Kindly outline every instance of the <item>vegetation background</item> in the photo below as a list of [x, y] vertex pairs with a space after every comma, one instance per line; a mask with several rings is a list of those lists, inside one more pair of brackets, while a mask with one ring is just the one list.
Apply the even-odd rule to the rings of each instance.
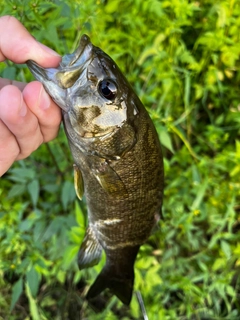
[[[240, 119], [240, 93], [239, 88], [240, 68], [240, 1], [234, 0], [219, 1], [213, 0], [192, 1], [182, 0], [134, 0], [130, 1], [84, 0], [80, 1], [42, 0], [0, 0], [0, 15], [10, 14], [18, 18], [35, 38], [62, 54], [73, 52], [81, 35], [87, 33], [95, 45], [99, 46], [115, 60], [129, 80], [148, 110], [156, 126], [163, 146], [165, 169], [164, 217], [159, 224], [159, 228], [141, 249], [135, 265], [135, 289], [140, 291], [150, 320], [202, 319], [240, 319], [240, 141], [239, 137]], [[86, 225], [86, 204], [77, 200], [73, 189], [72, 160], [63, 129], [58, 138], [35, 152], [27, 159], [17, 163], [0, 179], [0, 320], [32, 319], [36, 320], [59, 319], [139, 319], [143, 317], [135, 295], [128, 309], [106, 291], [90, 306], [84, 302], [84, 294], [102, 267], [104, 260], [98, 266], [80, 272], [77, 267], [76, 256]], [[1, 76], [27, 82], [33, 79], [25, 65], [15, 65], [7, 61], [0, 65]]]

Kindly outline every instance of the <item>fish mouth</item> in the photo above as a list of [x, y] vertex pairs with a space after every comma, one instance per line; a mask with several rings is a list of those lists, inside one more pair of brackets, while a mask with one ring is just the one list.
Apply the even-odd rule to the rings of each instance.
[[63, 110], [64, 108], [65, 112], [66, 107], [62, 105], [62, 103], [59, 104], [57, 96], [57, 93], [63, 95], [63, 92], [59, 91], [71, 88], [75, 84], [78, 79], [81, 80], [81, 75], [86, 68], [86, 67], [93, 56], [93, 46], [88, 36], [84, 34], [81, 38], [79, 45], [75, 51], [71, 54], [64, 55], [58, 67], [59, 68], [44, 68], [40, 66], [32, 60], [28, 60], [26, 63], [31, 72], [35, 77], [39, 81], [43, 84], [46, 90]]
[[60, 67], [65, 68], [75, 68], [77, 64], [78, 65], [82, 65], [86, 63], [92, 55], [92, 50], [93, 46], [88, 36], [84, 34], [81, 38], [80, 41], [79, 45], [76, 50], [72, 54], [68, 54], [64, 56], [63, 56], [62, 60], [60, 64]]

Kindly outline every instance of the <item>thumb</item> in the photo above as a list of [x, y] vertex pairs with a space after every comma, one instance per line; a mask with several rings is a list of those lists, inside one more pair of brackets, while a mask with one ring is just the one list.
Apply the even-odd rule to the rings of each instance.
[[16, 63], [24, 63], [28, 60], [31, 59], [39, 64], [44, 67], [54, 67], [58, 65], [62, 58], [54, 51], [35, 40], [21, 23], [15, 18], [11, 16], [4, 16], [0, 18], [0, 31], [1, 29], [0, 38], [0, 61], [5, 61], [3, 60], [8, 59]]

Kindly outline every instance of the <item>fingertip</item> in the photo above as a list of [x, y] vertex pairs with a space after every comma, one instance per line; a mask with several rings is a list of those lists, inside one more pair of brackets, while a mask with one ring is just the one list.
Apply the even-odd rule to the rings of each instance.
[[36, 41], [23, 25], [13, 16], [4, 16], [0, 18], [0, 30], [7, 30], [4, 32], [0, 33], [0, 62], [7, 58], [11, 60], [16, 63], [23, 63], [30, 59], [35, 61], [44, 67], [54, 67], [58, 65], [61, 60], [61, 58], [56, 52]]
[[25, 87], [22, 93], [23, 95], [24, 100], [29, 107], [37, 105], [38, 101], [38, 98], [43, 86], [39, 81], [33, 81], [29, 83], [25, 86]]
[[43, 67], [47, 68], [50, 67], [57, 67], [61, 61], [62, 58], [61, 57], [58, 53], [53, 50], [45, 45], [39, 42], [34, 39], [35, 43], [32, 47], [31, 52], [29, 52], [28, 57], [26, 60], [33, 60]]
[[42, 50], [49, 54], [57, 57], [61, 59], [61, 57], [57, 52], [50, 48], [40, 42], [37, 41]]
[[41, 83], [37, 81], [33, 81], [26, 86], [23, 91], [23, 97], [25, 102], [28, 107], [37, 117], [40, 123], [44, 127], [49, 127], [54, 129], [60, 125], [61, 121], [61, 110], [54, 102], [50, 97], [46, 91]]
[[0, 117], [5, 123], [9, 121], [14, 123], [19, 117], [20, 116], [24, 117], [26, 115], [27, 111], [25, 103], [24, 103], [21, 91], [15, 86], [13, 85], [5, 85], [0, 91]]

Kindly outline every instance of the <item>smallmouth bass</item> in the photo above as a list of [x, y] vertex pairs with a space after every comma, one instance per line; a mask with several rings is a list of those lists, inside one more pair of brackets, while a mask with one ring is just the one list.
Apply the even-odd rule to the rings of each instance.
[[106, 264], [87, 293], [87, 299], [93, 298], [107, 288], [125, 304], [129, 304], [131, 300], [134, 280], [134, 263], [140, 247], [148, 238], [159, 216], [162, 204], [163, 186], [163, 162], [160, 144], [154, 125], [143, 105], [113, 60], [99, 48], [93, 45], [88, 36], [83, 35], [75, 52], [64, 56], [58, 68], [43, 68], [30, 60], [26, 63], [36, 79], [42, 83], [49, 94], [62, 110], [64, 126], [74, 161], [74, 183], [77, 196], [81, 199], [85, 193], [88, 210], [88, 218], [89, 224], [78, 254], [78, 264], [80, 269], [90, 267], [98, 263], [103, 249], [106, 254]]

